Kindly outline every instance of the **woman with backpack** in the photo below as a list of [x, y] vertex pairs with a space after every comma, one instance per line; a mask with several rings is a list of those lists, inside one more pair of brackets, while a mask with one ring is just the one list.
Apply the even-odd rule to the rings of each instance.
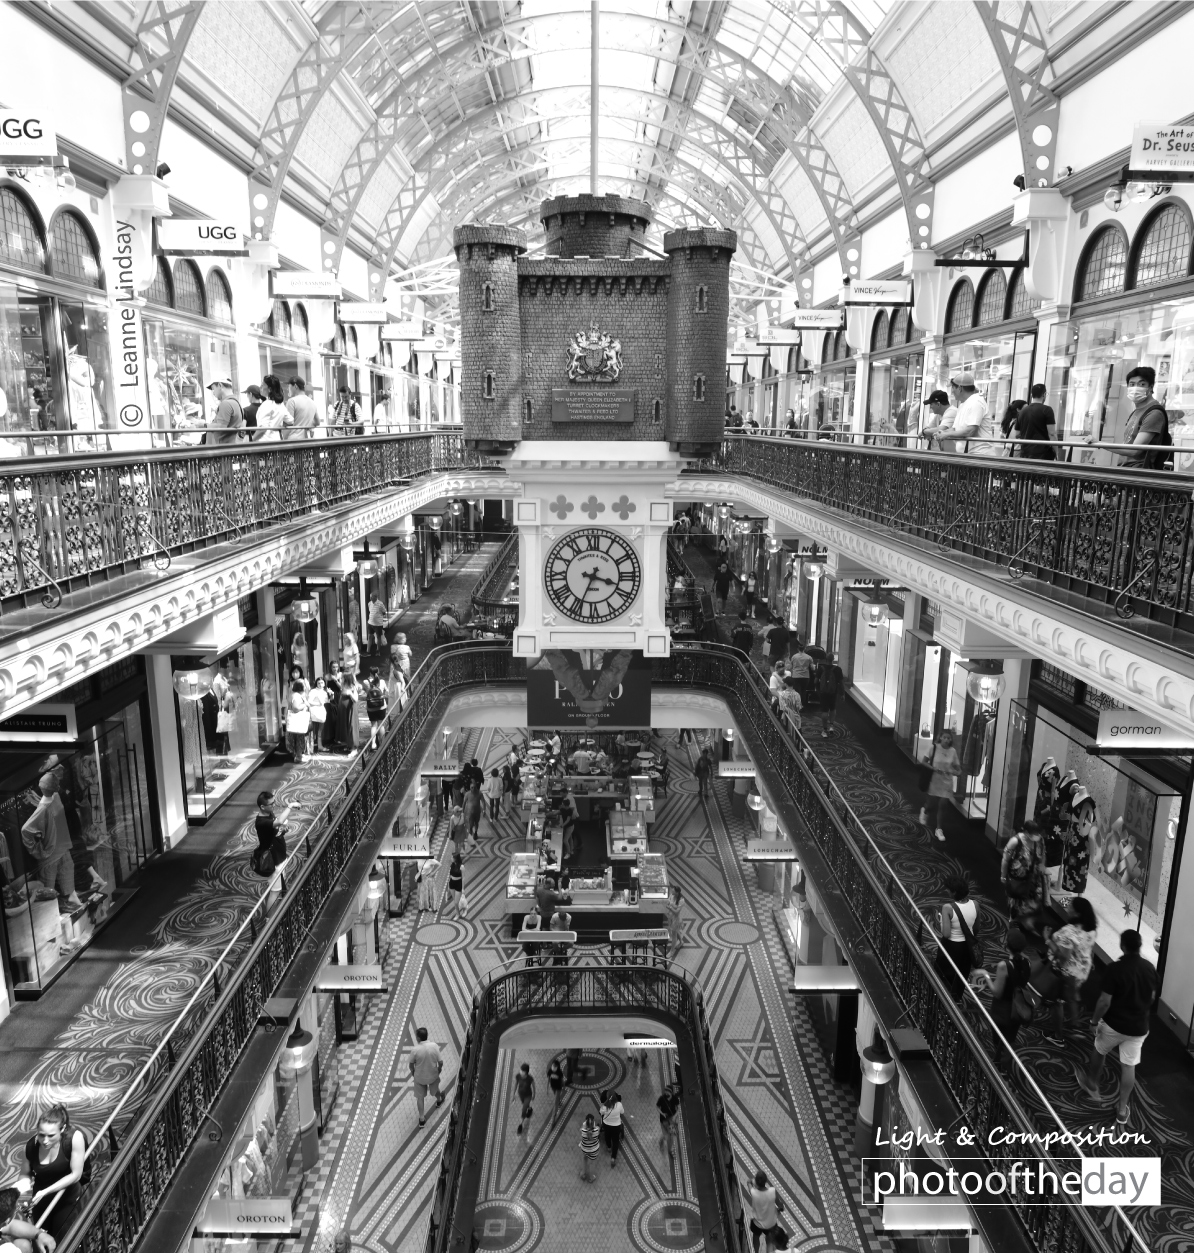
[[1013, 921], [1033, 923], [1046, 901], [1047, 881], [1043, 840], [1037, 823], [1026, 819], [1020, 832], [1013, 834], [1004, 847], [1001, 863], [1000, 879], [1008, 898], [1009, 914]]
[[375, 747], [388, 713], [388, 692], [386, 683], [380, 676], [377, 667], [373, 667], [370, 672], [370, 677], [365, 690], [365, 702], [367, 715], [370, 723], [371, 733], [369, 745], [370, 750]]
[[[34, 1135], [25, 1146], [27, 1168], [16, 1185], [21, 1192], [31, 1191], [32, 1221], [43, 1228], [54, 1240], [60, 1240], [70, 1228], [82, 1189], [90, 1180], [90, 1165], [85, 1159], [87, 1141], [83, 1132], [71, 1126], [65, 1105], [55, 1104], [43, 1112]], [[58, 1201], [46, 1216], [46, 1211], [54, 1198]]]
[[[940, 934], [944, 953], [939, 951], [936, 968], [955, 1002], [961, 1002], [964, 983], [975, 963], [974, 934], [978, 912], [977, 903], [970, 898], [970, 885], [963, 875], [951, 877], [947, 885], [951, 899], [942, 905], [940, 913]], [[953, 965], [943, 959], [946, 952], [952, 960]]]

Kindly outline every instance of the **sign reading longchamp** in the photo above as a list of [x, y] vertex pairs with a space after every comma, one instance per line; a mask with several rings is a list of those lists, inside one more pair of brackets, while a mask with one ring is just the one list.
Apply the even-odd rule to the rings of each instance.
[[1100, 749], [1156, 749], [1187, 752], [1194, 751], [1194, 737], [1188, 734], [1166, 726], [1157, 720], [1130, 710], [1104, 710], [1100, 712], [1097, 743]]

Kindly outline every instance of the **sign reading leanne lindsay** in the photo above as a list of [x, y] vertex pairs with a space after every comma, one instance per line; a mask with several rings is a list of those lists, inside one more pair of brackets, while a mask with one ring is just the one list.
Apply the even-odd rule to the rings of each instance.
[[[582, 670], [580, 654], [563, 649], [561, 654], [567, 663], [568, 681], [560, 681], [546, 657], [527, 672], [528, 725], [533, 728], [558, 728], [596, 726], [606, 729], [623, 728], [643, 728], [651, 726], [651, 665], [641, 652], [635, 652], [620, 681], [607, 694], [603, 692], [603, 669]], [[600, 694], [605, 696], [604, 703], [598, 708]], [[603, 655], [597, 651], [595, 659]], [[614, 654], [605, 652], [607, 658]]]
[[51, 159], [57, 157], [57, 138], [55, 128], [48, 123], [38, 109], [15, 110], [11, 109], [0, 109], [0, 161], [18, 165], [24, 162]]
[[181, 256], [224, 255], [248, 255], [247, 244], [237, 226], [231, 222], [212, 219], [195, 219], [183, 220], [171, 218], [159, 221], [157, 227], [157, 251], [160, 255]]
[[843, 288], [841, 301], [842, 305], [911, 305], [911, 283], [907, 280], [855, 280]]
[[342, 295], [341, 285], [334, 275], [307, 271], [273, 271], [272, 276], [272, 292], [274, 297], [287, 299], [298, 298], [318, 298], [339, 300]]
[[1159, 172], [1194, 172], [1194, 126], [1173, 125], [1147, 122], [1137, 124], [1134, 129], [1129, 168], [1133, 172], [1152, 171]]
[[1194, 737], [1166, 726], [1157, 720], [1129, 710], [1104, 710], [1100, 712], [1096, 744], [1102, 749], [1155, 749], [1187, 752], [1194, 751]]

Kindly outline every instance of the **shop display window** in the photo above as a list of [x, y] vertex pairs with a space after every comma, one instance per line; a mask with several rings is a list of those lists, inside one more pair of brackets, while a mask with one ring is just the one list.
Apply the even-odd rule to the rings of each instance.
[[[1046, 379], [1063, 438], [1079, 440], [1085, 437], [1111, 442], [1122, 442], [1133, 404], [1126, 396], [1126, 375], [1139, 364], [1156, 370], [1155, 396], [1168, 410], [1171, 435], [1194, 428], [1194, 297], [1162, 301], [1057, 325], [1051, 332]], [[1072, 459], [1078, 463], [1110, 465], [1117, 461], [1116, 455], [1104, 449], [1075, 450]]]
[[884, 602], [856, 598], [854, 642], [850, 677], [857, 696], [861, 696], [881, 726], [893, 726], [904, 628], [902, 616]]
[[198, 700], [178, 699], [182, 759], [188, 818], [203, 821], [282, 738], [274, 654], [275, 629], [271, 626], [258, 631], [252, 639], [216, 661], [212, 690]]
[[[870, 380], [867, 411], [867, 432], [877, 435], [900, 435], [916, 432], [919, 428], [923, 366], [923, 350], [912, 354], [903, 354], [872, 361], [870, 368]], [[895, 447], [905, 446], [905, 440], [891, 440]]]
[[909, 630], [904, 643], [900, 686], [901, 702], [897, 714], [894, 732], [896, 743], [918, 762], [923, 761], [932, 747], [935, 735], [943, 662], [948, 663], [948, 651], [918, 630]]
[[[1137, 928], [1143, 937], [1143, 955], [1155, 964], [1165, 924], [1182, 797], [1135, 763], [1115, 755], [1088, 755], [1089, 737], [1032, 701], [1011, 701], [1006, 784], [998, 822], [1001, 837], [1015, 832], [1026, 818], [1046, 811], [1066, 844], [1057, 896], [1084, 895], [1091, 903], [1098, 919], [1097, 944], [1109, 961], [1119, 957], [1118, 935], [1126, 928]], [[1073, 770], [1083, 791], [1070, 794], [1079, 804], [1048, 808], [1038, 777], [1047, 758], [1052, 758], [1061, 776]]]
[[207, 423], [210, 395], [205, 388], [213, 378], [228, 377], [237, 385], [235, 347], [230, 339], [176, 326], [148, 317], [143, 320], [147, 347], [147, 367], [150, 395], [150, 409], [155, 429], [181, 433], [172, 443], [200, 444]]
[[991, 787], [998, 706], [976, 702], [966, 687], [972, 672], [988, 670], [990, 662], [962, 659], [949, 654], [944, 694], [942, 729], [948, 727], [955, 732], [955, 745], [962, 768], [957, 780], [954, 799], [967, 818], [986, 818]]
[[[5, 840], [0, 850], [0, 872], [10, 973], [16, 993], [41, 990], [91, 938], [98, 927], [130, 892], [130, 880], [154, 850], [141, 701], [136, 701], [81, 732], [78, 740], [53, 752], [28, 753], [11, 744], [2, 755], [4, 782], [0, 792], [0, 824]], [[40, 802], [39, 780], [48, 773], [54, 775], [71, 845], [74, 891], [81, 905], [72, 909], [38, 879], [38, 865], [30, 846], [36, 837], [25, 828]]]
[[1027, 399], [1031, 382], [1036, 339], [1036, 330], [986, 331], [979, 328], [969, 338], [948, 344], [944, 352], [946, 370], [935, 385], [947, 390], [949, 379], [964, 370], [973, 373], [977, 390], [982, 394], [998, 426], [1012, 399]]

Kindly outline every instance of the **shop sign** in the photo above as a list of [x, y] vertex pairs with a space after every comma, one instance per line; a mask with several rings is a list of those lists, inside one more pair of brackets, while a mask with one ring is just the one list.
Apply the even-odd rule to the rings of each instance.
[[286, 1196], [264, 1196], [239, 1199], [214, 1198], [209, 1201], [205, 1211], [198, 1221], [195, 1229], [197, 1234], [237, 1236], [242, 1238], [260, 1235], [290, 1236], [293, 1222], [291, 1197]]
[[749, 838], [746, 842], [746, 861], [763, 861], [768, 862], [796, 860], [796, 850], [789, 844]]
[[276, 298], [318, 298], [334, 300], [341, 300], [342, 288], [334, 275], [308, 271], [273, 271], [272, 276], [272, 295]]
[[413, 343], [412, 347], [415, 352], [436, 354], [445, 352], [450, 349], [450, 344], [446, 337], [436, 337], [432, 338], [421, 338]]
[[141, 317], [144, 300], [138, 296], [134, 276], [134, 255], [144, 255], [137, 237], [139, 228], [130, 223], [118, 220], [116, 224], [115, 247], [109, 272], [115, 276], [115, 329], [117, 369], [116, 390], [120, 429], [128, 438], [119, 440], [120, 449], [149, 447], [150, 443], [150, 419], [148, 365], [145, 353]]
[[40, 703], [0, 721], [0, 742], [74, 742], [78, 736], [75, 707], [70, 703]]
[[[627, 728], [647, 728], [651, 727], [651, 663], [636, 651], [621, 681], [613, 690], [600, 710], [582, 709], [572, 691], [560, 683], [551, 668], [533, 668], [527, 672], [528, 725], [533, 728], [565, 728], [597, 726], [602, 729]], [[584, 692], [592, 693], [604, 674], [600, 669], [582, 670], [580, 655], [571, 649], [562, 651]]]
[[356, 324], [381, 325], [387, 324], [389, 315], [386, 305], [380, 302], [343, 301], [340, 306], [339, 314], [341, 323]]
[[536, 945], [576, 944], [578, 934], [574, 931], [550, 931], [546, 932], [535, 930], [537, 931], [520, 931], [515, 939], [518, 944]]
[[1134, 129], [1129, 168], [1130, 175], [1149, 173], [1169, 173], [1186, 172], [1194, 175], [1194, 126], [1173, 125], [1156, 123], [1138, 123]]
[[841, 299], [842, 305], [911, 305], [911, 283], [907, 280], [880, 281], [876, 280], [855, 280], [843, 289]]
[[55, 158], [58, 154], [57, 137], [54, 128], [45, 121], [38, 109], [19, 110], [1, 109], [0, 114], [0, 163], [19, 165], [29, 161], [36, 161]]
[[213, 219], [183, 219], [171, 218], [157, 221], [157, 254], [171, 256], [248, 255], [247, 243], [235, 223]]
[[1097, 736], [1098, 748], [1106, 750], [1151, 749], [1185, 752], [1194, 751], [1194, 737], [1186, 733], [1173, 729], [1154, 719], [1130, 710], [1104, 710], [1100, 712]]
[[322, 992], [386, 992], [381, 964], [341, 965], [328, 964], [321, 971], [315, 983], [316, 990]]
[[387, 836], [383, 841], [378, 856], [385, 859], [427, 858], [430, 854], [429, 846], [430, 831]]
[[422, 778], [454, 778], [460, 774], [460, 767], [453, 763], [443, 763], [424, 768], [419, 771]]
[[756, 774], [756, 769], [753, 763], [749, 761], [720, 761], [718, 765], [719, 777], [728, 778], [754, 778]]
[[424, 338], [423, 322], [399, 322], [383, 326], [381, 333], [382, 340], [389, 342], [401, 341], [414, 343]]
[[644, 1036], [633, 1033], [624, 1033], [625, 1046], [629, 1048], [652, 1049], [674, 1049], [678, 1046], [674, 1041], [664, 1038]]
[[837, 329], [844, 325], [843, 313], [839, 307], [830, 309], [796, 309], [792, 317], [792, 326], [797, 329]]
[[670, 940], [670, 934], [667, 928], [644, 928], [640, 929], [616, 929], [609, 932], [610, 942], [630, 943], [663, 942]]

